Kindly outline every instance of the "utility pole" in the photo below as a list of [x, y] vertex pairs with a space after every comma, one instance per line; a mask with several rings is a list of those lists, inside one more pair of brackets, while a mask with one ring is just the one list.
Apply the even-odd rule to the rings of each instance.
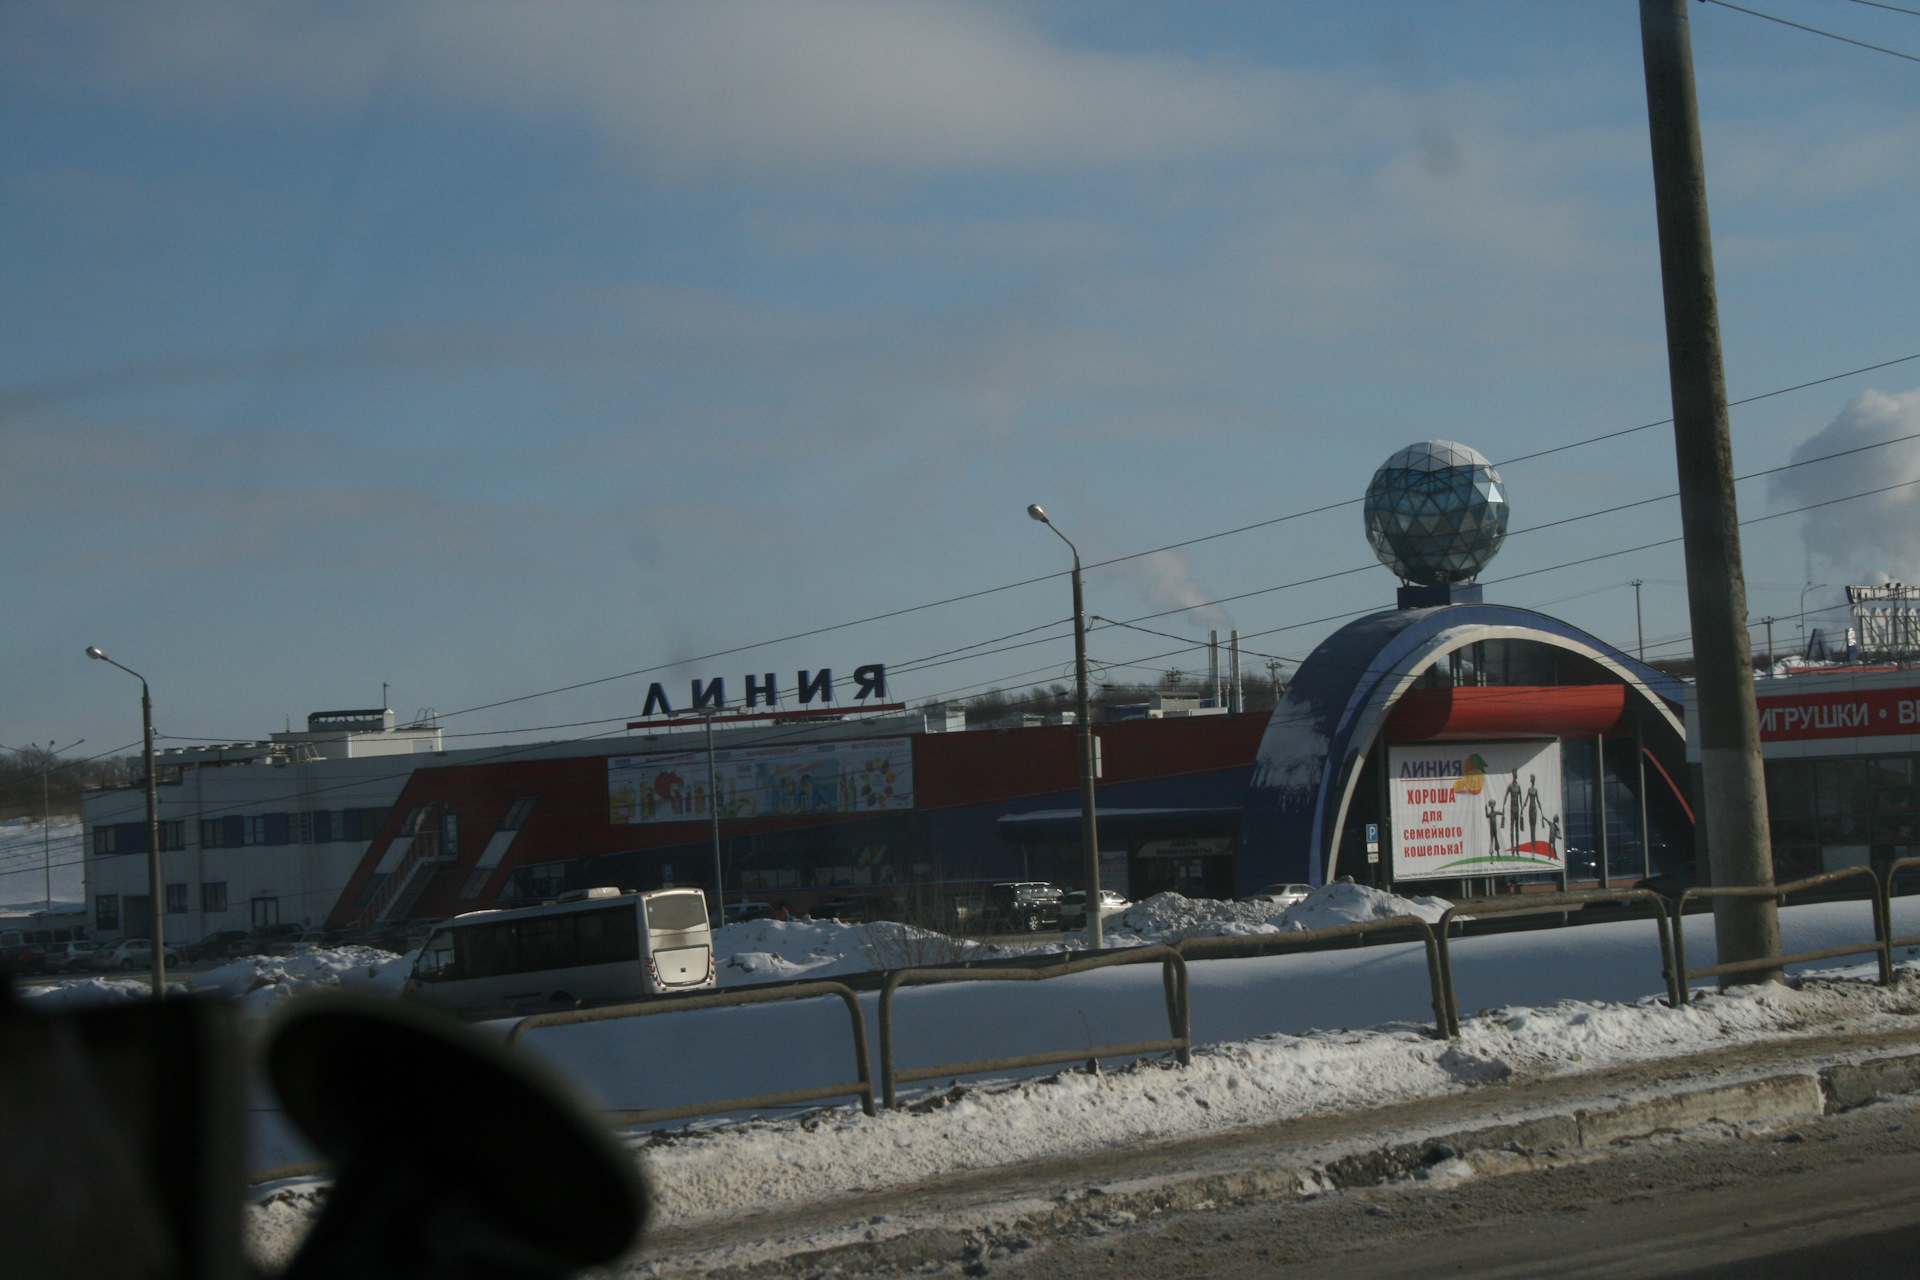
[[1634, 579], [1631, 584], [1635, 592], [1637, 658], [1644, 663], [1645, 659], [1644, 648], [1644, 631], [1641, 604], [1641, 590], [1644, 580]]
[[1772, 678], [1774, 674], [1774, 658], [1773, 625], [1776, 620], [1774, 616], [1768, 615], [1761, 620], [1766, 629], [1766, 661], [1768, 678]]
[[[1750, 646], [1709, 224], [1686, 0], [1639, 0], [1690, 616], [1696, 661], [1696, 689], [1707, 842], [1713, 883], [1720, 886], [1772, 886], [1770, 842]], [[1754, 961], [1781, 954], [1777, 907], [1774, 898], [1718, 898], [1714, 902], [1717, 952], [1720, 963]], [[1784, 971], [1777, 966], [1722, 977], [1722, 985], [1782, 980]]]
[[1072, 557], [1071, 583], [1074, 624], [1076, 687], [1082, 817], [1082, 847], [1087, 950], [1102, 950], [1104, 940], [1097, 819], [1096, 782], [1098, 763], [1096, 740], [1092, 731], [1086, 648], [1086, 616], [1084, 604], [1081, 562], [1075, 545], [1057, 528], [1039, 505], [1033, 504], [1026, 509], [1031, 519], [1046, 525], [1069, 546]]

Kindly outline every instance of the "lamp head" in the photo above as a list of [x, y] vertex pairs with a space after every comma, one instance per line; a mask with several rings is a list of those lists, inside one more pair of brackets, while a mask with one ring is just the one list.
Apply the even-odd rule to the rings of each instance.
[[1038, 522], [1050, 524], [1050, 520], [1046, 512], [1037, 504], [1030, 504], [1026, 510], [1030, 518]]
[[107, 655], [98, 647], [90, 646], [85, 649], [86, 656], [92, 659], [101, 660], [108, 660]]

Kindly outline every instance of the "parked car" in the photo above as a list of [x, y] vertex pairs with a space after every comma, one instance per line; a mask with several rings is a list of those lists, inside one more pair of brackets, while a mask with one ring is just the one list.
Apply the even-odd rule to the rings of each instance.
[[889, 898], [878, 895], [863, 895], [824, 902], [812, 908], [810, 914], [816, 920], [837, 920], [844, 923], [860, 923], [898, 919], [900, 914], [897, 904]]
[[1004, 882], [989, 886], [986, 896], [984, 922], [989, 930], [1036, 932], [1060, 928], [1062, 890], [1046, 882]]
[[[1060, 925], [1064, 928], [1082, 928], [1086, 926], [1085, 892], [1080, 889], [1063, 894], [1060, 900], [1058, 914]], [[1102, 918], [1125, 910], [1133, 904], [1117, 891], [1103, 888], [1100, 892]]]
[[1240, 901], [1270, 903], [1278, 910], [1282, 910], [1304, 900], [1312, 893], [1312, 886], [1298, 883], [1278, 883], [1266, 886], [1254, 893], [1246, 896]]
[[18, 943], [0, 949], [0, 971], [17, 975], [31, 974], [44, 972], [45, 953], [46, 948], [40, 944], [30, 943]]
[[229, 958], [271, 954], [271, 949], [274, 944], [299, 932], [299, 925], [290, 923], [256, 927], [232, 942], [227, 952]]
[[[153, 945], [150, 939], [136, 938], [123, 940], [102, 948], [93, 948], [91, 944], [65, 944], [69, 946], [89, 946], [86, 968], [96, 971], [133, 971], [150, 968], [153, 962]], [[169, 946], [163, 950], [167, 964], [178, 963], [179, 953]]]
[[729, 924], [771, 919], [774, 915], [773, 907], [768, 903], [756, 901], [728, 903], [724, 908], [724, 923]]
[[248, 936], [246, 930], [233, 929], [217, 931], [207, 935], [197, 942], [179, 948], [180, 955], [184, 962], [198, 963], [228, 959], [232, 954], [232, 948]]
[[44, 948], [40, 964], [41, 971], [47, 973], [68, 973], [79, 972], [92, 967], [92, 957], [100, 949], [92, 941], [73, 941], [51, 944]]

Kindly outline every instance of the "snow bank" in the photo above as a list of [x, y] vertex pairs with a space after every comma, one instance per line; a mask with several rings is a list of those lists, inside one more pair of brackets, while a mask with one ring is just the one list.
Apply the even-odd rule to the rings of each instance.
[[850, 924], [833, 921], [766, 920], [728, 925], [714, 932], [718, 986], [727, 987], [801, 978], [825, 978], [877, 970], [948, 963], [1021, 954], [1026, 948], [958, 939], [903, 923], [885, 922]]
[[1083, 1155], [1118, 1146], [1180, 1138], [1294, 1117], [1459, 1092], [1520, 1070], [1554, 1074], [1786, 1035], [1843, 1020], [1854, 1026], [1911, 1015], [1914, 969], [1904, 990], [1885, 991], [1859, 982], [1810, 982], [1799, 989], [1747, 988], [1673, 1011], [1652, 998], [1629, 1004], [1568, 1001], [1542, 1008], [1501, 1008], [1468, 1020], [1457, 1044], [1435, 1041], [1407, 1028], [1272, 1036], [1202, 1049], [1185, 1071], [1163, 1060], [1143, 1061], [1110, 1073], [1065, 1072], [1050, 1078], [993, 1086], [954, 1086], [922, 1099], [913, 1109], [868, 1119], [849, 1107], [799, 1119], [768, 1120], [633, 1139], [645, 1151], [659, 1225], [679, 1224], [1039, 1159]]
[[237, 1000], [243, 1017], [263, 1016], [297, 994], [343, 985], [397, 995], [418, 952], [403, 956], [362, 945], [331, 948], [312, 948], [284, 956], [245, 956], [185, 980], [189, 992], [224, 995]]
[[1157, 894], [1104, 921], [1103, 931], [1109, 946], [1156, 945], [1177, 942], [1190, 937], [1230, 936], [1276, 932], [1268, 923], [1274, 912], [1272, 902], [1239, 902], [1188, 898], [1171, 891]]
[[1243, 936], [1323, 928], [1362, 921], [1410, 914], [1435, 923], [1450, 904], [1435, 897], [1406, 898], [1368, 886], [1340, 882], [1315, 889], [1307, 898], [1276, 915], [1270, 902], [1237, 902], [1187, 898], [1169, 891], [1154, 895], [1107, 922], [1109, 946], [1169, 944], [1196, 937]]
[[[151, 999], [151, 988], [149, 979], [89, 977], [42, 985], [38, 984], [18, 987], [15, 994], [32, 1008], [44, 1013], [109, 1004], [122, 1004]], [[179, 984], [169, 982], [169, 993], [184, 992], [185, 988]]]
[[1345, 883], [1336, 883], [1317, 888], [1306, 898], [1272, 919], [1272, 923], [1282, 930], [1309, 930], [1405, 915], [1411, 915], [1435, 924], [1451, 904], [1436, 897], [1408, 898], [1368, 886]]

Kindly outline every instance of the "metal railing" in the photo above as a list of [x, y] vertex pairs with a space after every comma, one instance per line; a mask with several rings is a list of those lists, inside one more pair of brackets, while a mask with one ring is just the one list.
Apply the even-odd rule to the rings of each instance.
[[865, 1020], [855, 992], [842, 983], [820, 980], [766, 991], [750, 988], [607, 1007], [538, 1014], [521, 1019], [509, 1030], [505, 1043], [515, 1045], [528, 1030], [626, 1018], [836, 996], [845, 1003], [850, 1014], [852, 1045], [858, 1072], [856, 1081], [669, 1107], [610, 1113], [605, 1118], [613, 1125], [630, 1125], [787, 1105], [857, 1095], [867, 1116], [876, 1114]]
[[1668, 989], [1669, 1005], [1677, 1007], [1686, 1001], [1676, 955], [1677, 921], [1670, 936], [1667, 902], [1656, 892], [1642, 889], [1594, 890], [1464, 900], [1453, 904], [1441, 915], [1437, 937], [1441, 960], [1439, 967], [1444, 983], [1443, 1024], [1447, 1038], [1459, 1037], [1459, 1014], [1448, 941], [1457, 913], [1466, 912], [1466, 917], [1477, 920], [1496, 915], [1571, 913], [1599, 903], [1649, 902], [1653, 907], [1662, 957], [1662, 974]]
[[[1769, 887], [1689, 888], [1671, 901], [1648, 889], [1595, 890], [1466, 900], [1449, 906], [1436, 925], [1410, 915], [1297, 932], [1187, 939], [1177, 944], [1110, 951], [1054, 964], [1016, 967], [953, 966], [903, 969], [887, 973], [878, 998], [879, 1074], [878, 1100], [870, 1066], [866, 1025], [855, 991], [843, 982], [820, 981], [747, 988], [633, 1004], [532, 1015], [516, 1022], [506, 1040], [514, 1045], [530, 1030], [626, 1018], [836, 996], [848, 1007], [857, 1081], [678, 1106], [612, 1113], [606, 1118], [615, 1125], [639, 1124], [857, 1096], [866, 1115], [876, 1115], [876, 1104], [897, 1109], [900, 1085], [933, 1079], [1172, 1051], [1183, 1066], [1192, 1062], [1191, 1001], [1188, 961], [1331, 949], [1327, 944], [1403, 930], [1424, 943], [1436, 1036], [1458, 1038], [1460, 1021], [1449, 939], [1456, 923], [1492, 917], [1577, 912], [1594, 905], [1644, 903], [1652, 907], [1669, 1005], [1684, 1006], [1692, 979], [1750, 972], [1847, 955], [1877, 954], [1882, 985], [1892, 982], [1894, 948], [1920, 945], [1920, 936], [1892, 938], [1890, 897], [1897, 873], [1920, 866], [1920, 856], [1895, 860], [1881, 873], [1858, 866]], [[1167, 1038], [905, 1068], [895, 1062], [894, 1000], [901, 987], [959, 982], [1045, 981], [1107, 967], [1160, 962], [1169, 1031]], [[1780, 897], [1863, 876], [1872, 883], [1873, 941], [1688, 969], [1682, 914], [1691, 899]]]
[[[1814, 960], [1870, 953], [1878, 957], [1881, 985], [1889, 985], [1893, 979], [1893, 970], [1889, 899], [1891, 872], [1885, 880], [1870, 867], [1858, 866], [1829, 872], [1780, 885], [1764, 886], [1688, 887], [1677, 897], [1673, 907], [1676, 967], [1680, 974], [1680, 995], [1684, 1004], [1692, 978], [1759, 972]], [[1686, 965], [1683, 917], [1687, 901], [1697, 899], [1777, 899], [1842, 880], [1865, 877], [1872, 886], [1870, 901], [1874, 938], [1871, 944], [1837, 946], [1712, 965], [1690, 970]], [[1920, 859], [1904, 859], [1899, 861], [1920, 864]]]
[[1457, 1029], [1449, 1031], [1447, 995], [1451, 985], [1444, 948], [1428, 921], [1408, 915], [1285, 933], [1185, 939], [1174, 947], [1185, 959], [1237, 958], [1313, 948], [1314, 944], [1350, 937], [1357, 941], [1366, 934], [1406, 930], [1417, 935], [1425, 947], [1436, 1036], [1443, 1039], [1457, 1034]]
[[1892, 936], [1892, 902], [1894, 881], [1901, 870], [1920, 866], [1920, 857], [1904, 857], [1893, 860], [1885, 867], [1881, 885], [1881, 908], [1886, 934], [1885, 943], [1889, 959], [1893, 950], [1902, 947], [1920, 946], [1920, 935]]
[[[902, 969], [891, 974], [880, 992], [878, 1016], [883, 1104], [890, 1110], [898, 1106], [898, 1084], [931, 1079], [1173, 1050], [1182, 1066], [1191, 1064], [1190, 1007], [1186, 961], [1175, 947], [1155, 946], [1100, 954], [1042, 967], [962, 970], [939, 968]], [[1163, 1039], [900, 1069], [894, 1064], [893, 1005], [899, 987], [961, 981], [1045, 981], [1078, 973], [1153, 960], [1161, 961], [1170, 1035]]]

